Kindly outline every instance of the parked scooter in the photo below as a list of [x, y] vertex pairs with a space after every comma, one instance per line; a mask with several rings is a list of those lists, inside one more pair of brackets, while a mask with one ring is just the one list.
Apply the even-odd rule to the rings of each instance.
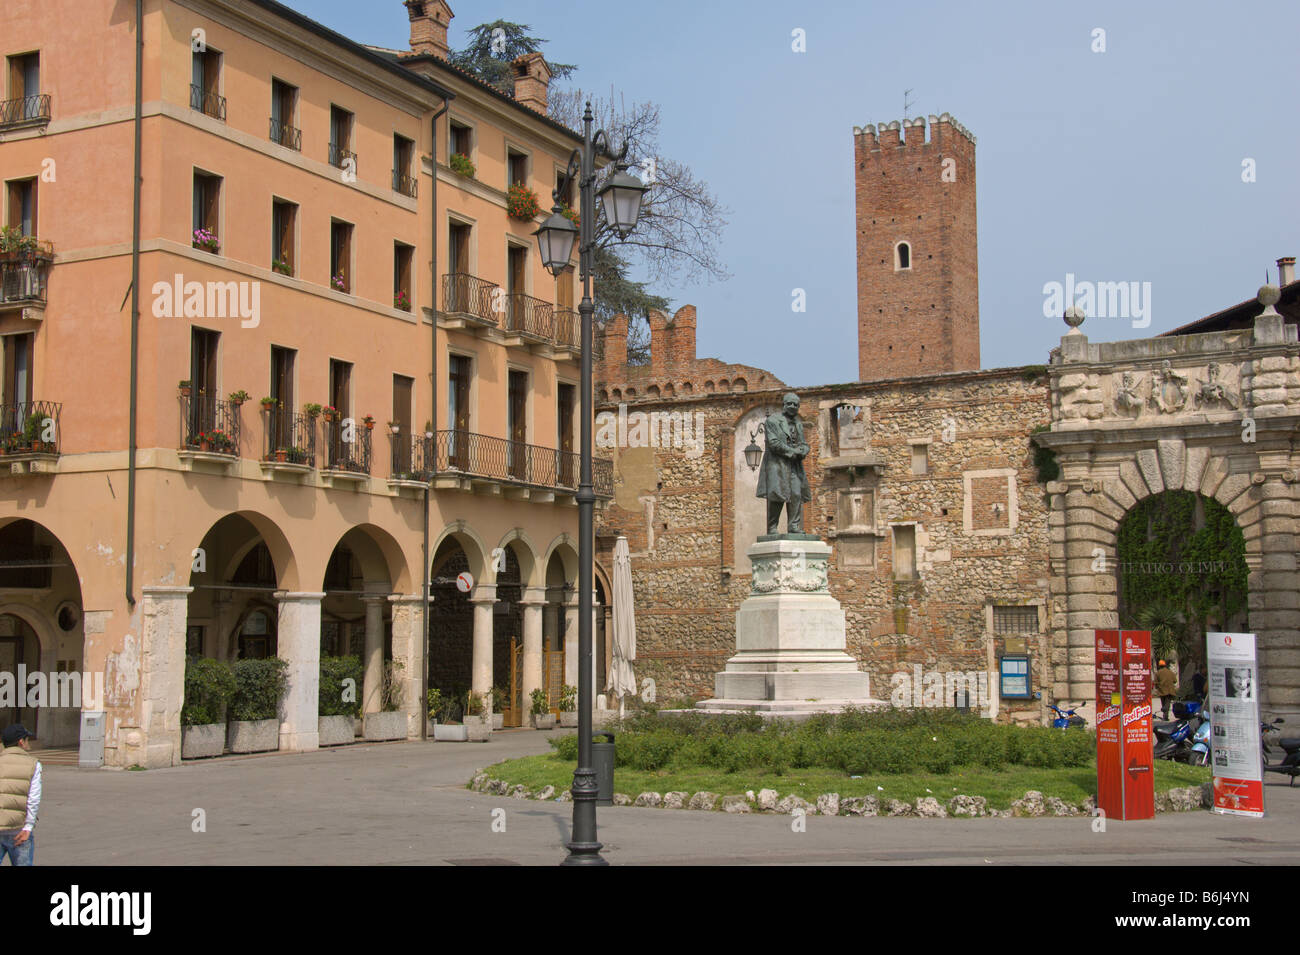
[[1198, 736], [1202, 740], [1204, 760], [1195, 762], [1196, 765], [1208, 765], [1209, 720], [1205, 717], [1204, 700], [1184, 700], [1174, 702], [1174, 715], [1179, 718], [1172, 721], [1153, 721], [1154, 741], [1153, 754], [1156, 759], [1166, 759], [1182, 762], [1194, 762], [1194, 755], [1199, 760], [1200, 751], [1196, 749]]
[[1047, 704], [1059, 715], [1052, 722], [1053, 728], [1062, 729], [1086, 729], [1087, 723], [1083, 717], [1076, 715], [1076, 709], [1085, 705], [1081, 702], [1077, 707], [1065, 710], [1053, 704]]
[[[1300, 738], [1279, 738], [1278, 744], [1284, 752], [1284, 756], [1280, 762], [1269, 766], [1267, 752], [1265, 756], [1265, 764], [1263, 768], [1267, 772], [1274, 772], [1291, 777], [1288, 786], [1293, 786], [1296, 778], [1300, 773]], [[1271, 724], [1262, 724], [1268, 730], [1275, 731]], [[1281, 718], [1276, 718], [1274, 724], [1283, 722]]]

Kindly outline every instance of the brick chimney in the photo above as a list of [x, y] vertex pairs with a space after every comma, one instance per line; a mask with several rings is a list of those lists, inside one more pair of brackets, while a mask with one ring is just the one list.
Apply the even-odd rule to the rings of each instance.
[[449, 5], [443, 0], [404, 0], [410, 22], [410, 35], [409, 46], [413, 55], [433, 55], [445, 60], [449, 56], [448, 35], [448, 25], [454, 15]]
[[1296, 258], [1293, 256], [1281, 257], [1276, 261], [1279, 279], [1279, 289], [1295, 281], [1295, 266]]
[[542, 54], [538, 51], [519, 56], [511, 63], [515, 71], [514, 94], [516, 101], [543, 114], [547, 114], [548, 102], [548, 88], [551, 74]]

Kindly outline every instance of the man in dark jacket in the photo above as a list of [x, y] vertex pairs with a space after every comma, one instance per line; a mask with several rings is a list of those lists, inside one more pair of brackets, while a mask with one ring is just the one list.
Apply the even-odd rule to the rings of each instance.
[[810, 449], [804, 438], [803, 424], [798, 415], [800, 400], [794, 393], [787, 393], [783, 399], [783, 414], [771, 414], [765, 421], [765, 448], [759, 471], [756, 496], [767, 500], [767, 535], [777, 535], [783, 505], [787, 513], [787, 534], [803, 534], [802, 513], [803, 502], [811, 500], [811, 491], [804, 469], [803, 461]]
[[1177, 681], [1175, 675], [1164, 659], [1158, 661], [1158, 667], [1155, 676], [1155, 685], [1156, 693], [1161, 700], [1163, 719], [1167, 721], [1170, 717], [1170, 709], [1177, 690]]

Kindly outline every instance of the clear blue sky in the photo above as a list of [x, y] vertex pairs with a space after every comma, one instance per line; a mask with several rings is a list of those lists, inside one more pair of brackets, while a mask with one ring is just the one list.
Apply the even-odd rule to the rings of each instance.
[[[593, 92], [621, 91], [630, 101], [653, 100], [662, 106], [661, 152], [690, 165], [731, 211], [719, 250], [732, 278], [709, 285], [655, 288], [675, 303], [698, 306], [698, 354], [765, 367], [793, 385], [856, 380], [856, 298], [852, 127], [902, 118], [903, 89], [912, 88], [913, 116], [950, 112], [977, 136], [981, 359], [985, 368], [1045, 362], [1066, 326], [1043, 315], [1043, 285], [1073, 273], [1078, 280], [1151, 282], [1151, 325], [1136, 331], [1128, 320], [1093, 318], [1082, 329], [1095, 341], [1149, 336], [1251, 297], [1279, 256], [1300, 254], [1300, 125], [1297, 116], [1296, 4], [1281, 2], [892, 3], [662, 2], [622, 4], [584, 0], [453, 0], [452, 48], [464, 46], [466, 29], [500, 18], [530, 25], [551, 60], [580, 65], [571, 82]], [[360, 42], [404, 49], [410, 31], [400, 0], [288, 0], [291, 7]], [[800, 319], [794, 342], [775, 345], [771, 339], [792, 316]], [[793, 288], [806, 289], [807, 314], [790, 315]], [[807, 52], [791, 52], [791, 31], [805, 30]], [[1257, 182], [1242, 182], [1242, 160], [1255, 159]], [[1095, 28], [1105, 29], [1106, 52], [1092, 52]], [[633, 39], [624, 47], [611, 41], [622, 30]]]

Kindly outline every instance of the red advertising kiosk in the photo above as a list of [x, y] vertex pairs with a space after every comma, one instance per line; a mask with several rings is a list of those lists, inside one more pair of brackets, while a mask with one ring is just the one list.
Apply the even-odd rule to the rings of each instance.
[[1151, 637], [1148, 631], [1095, 630], [1097, 764], [1097, 805], [1106, 817], [1121, 820], [1154, 818], [1152, 715]]

